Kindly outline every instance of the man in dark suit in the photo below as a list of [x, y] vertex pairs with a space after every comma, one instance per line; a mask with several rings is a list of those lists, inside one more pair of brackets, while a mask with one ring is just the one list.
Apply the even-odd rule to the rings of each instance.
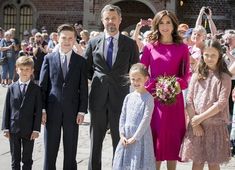
[[[24, 56], [18, 58], [16, 62], [16, 70], [19, 76], [19, 80], [11, 85], [8, 89], [6, 96], [5, 104], [3, 113], [2, 128], [4, 132], [5, 137], [9, 138], [10, 144], [10, 148], [12, 159], [11, 165], [13, 170], [21, 170], [20, 164], [22, 159], [23, 166], [22, 169], [25, 170], [31, 170], [33, 162], [32, 157], [33, 148], [34, 144], [34, 139], [38, 137], [40, 132], [42, 113], [42, 107], [41, 90], [35, 83], [29, 79], [33, 74], [34, 63], [32, 58]], [[22, 148], [22, 153], [20, 152]]]
[[46, 55], [41, 70], [39, 83], [42, 89], [43, 103], [42, 123], [45, 124], [45, 151], [44, 170], [56, 170], [56, 160], [60, 142], [61, 134], [61, 128], [63, 128], [63, 137], [64, 155], [63, 170], [77, 170], [76, 156], [78, 137], [78, 125], [82, 123], [84, 119], [84, 115], [87, 111], [88, 97], [87, 73], [86, 60], [75, 53], [72, 49], [76, 39], [76, 32], [73, 26], [66, 24], [64, 24], [58, 27], [59, 45], [59, 49], [55, 52]]
[[131, 39], [119, 33], [119, 26], [121, 22], [121, 11], [119, 7], [112, 5], [106, 5], [101, 12], [101, 19], [104, 26], [104, 33], [90, 40], [87, 46], [84, 57], [87, 59], [88, 71], [88, 78], [92, 81], [91, 85], [91, 89], [89, 97], [89, 109], [91, 116], [91, 125], [90, 129], [91, 141], [91, 148], [89, 164], [89, 170], [101, 170], [101, 161], [102, 145], [108, 126], [110, 128], [113, 146], [113, 153], [114, 153], [119, 140], [119, 119], [124, 98], [129, 92], [129, 85], [126, 77], [132, 64], [139, 62], [139, 55], [136, 43]]

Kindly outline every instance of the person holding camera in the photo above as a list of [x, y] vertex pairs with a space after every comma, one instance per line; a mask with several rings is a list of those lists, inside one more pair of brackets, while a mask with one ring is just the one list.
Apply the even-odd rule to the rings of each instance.
[[0, 44], [0, 50], [2, 53], [2, 57], [4, 57], [6, 58], [5, 61], [2, 66], [2, 86], [8, 85], [11, 84], [13, 79], [15, 67], [16, 56], [15, 53], [17, 50], [17, 48], [14, 39], [12, 39], [12, 35], [10, 31], [9, 30], [5, 32], [4, 37], [1, 41]]
[[149, 18], [148, 20], [140, 19], [140, 20], [136, 25], [136, 27], [132, 36], [132, 40], [133, 38], [136, 42], [139, 49], [140, 54], [141, 53], [145, 44], [143, 40], [144, 36], [143, 38], [140, 34], [140, 31], [142, 27], [146, 27], [146, 26], [150, 28], [152, 20], [152, 19]]
[[35, 38], [33, 46], [33, 52], [34, 68], [34, 82], [37, 83], [38, 83], [41, 67], [44, 59], [44, 57], [47, 53], [47, 46], [48, 44], [44, 41], [43, 40], [41, 33], [40, 34], [39, 32], [35, 34], [34, 38]]
[[224, 54], [225, 52], [227, 59], [228, 57], [229, 63], [229, 65], [233, 64], [235, 60], [235, 30], [226, 30], [223, 36], [224, 43], [223, 44]]
[[212, 11], [209, 6], [207, 7], [203, 6], [201, 9], [197, 19], [195, 27], [199, 26], [197, 25], [202, 25], [202, 21], [204, 14], [206, 17], [204, 26], [206, 30], [207, 25], [207, 21], [208, 22], [210, 30], [212, 37], [216, 35], [217, 31], [216, 25], [214, 23], [212, 19]]

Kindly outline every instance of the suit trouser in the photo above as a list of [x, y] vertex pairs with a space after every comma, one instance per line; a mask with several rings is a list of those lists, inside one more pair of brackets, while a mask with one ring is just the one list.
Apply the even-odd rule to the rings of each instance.
[[21, 136], [20, 133], [10, 133], [10, 149], [12, 158], [11, 165], [13, 170], [20, 170], [21, 156], [21, 143], [23, 148], [22, 155], [22, 160], [23, 164], [22, 169], [25, 170], [31, 170], [32, 168], [33, 161], [32, 159], [32, 155], [34, 143], [34, 140], [29, 140], [30, 136], [27, 138]]
[[73, 120], [69, 119], [68, 120], [66, 116], [60, 116], [58, 113], [57, 117], [51, 118], [48, 116], [47, 122], [44, 131], [45, 155], [44, 166], [44, 170], [56, 170], [56, 161], [60, 143], [61, 133], [61, 127], [63, 130], [63, 148], [64, 154], [63, 169], [66, 170], [76, 170], [77, 168], [76, 155], [77, 151], [78, 133], [78, 126], [76, 123], [76, 115]]
[[101, 159], [102, 161], [102, 147], [103, 141], [105, 137], [108, 125], [109, 125], [111, 133], [112, 142], [113, 148], [113, 156], [114, 154], [117, 146], [120, 139], [119, 132], [119, 120], [120, 114], [114, 114], [104, 110], [105, 111], [90, 111], [91, 117], [91, 124], [90, 128], [91, 144], [90, 155], [88, 169], [91, 170], [101, 170], [102, 166]]

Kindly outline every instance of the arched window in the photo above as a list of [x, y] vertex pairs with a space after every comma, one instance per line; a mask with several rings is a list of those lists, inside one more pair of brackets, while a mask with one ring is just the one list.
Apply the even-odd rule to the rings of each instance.
[[15, 28], [16, 30], [16, 37], [20, 40], [22, 40], [24, 30], [29, 30], [29, 31], [33, 28], [34, 24], [33, 15], [33, 9], [31, 5], [22, 3], [21, 5], [21, 2], [16, 4], [12, 3], [9, 3], [3, 6], [3, 15], [0, 14], [0, 25], [6, 30], [10, 29], [11, 28]]
[[[25, 29], [26, 30], [31, 30], [33, 26], [33, 13], [32, 8], [28, 5], [23, 5], [22, 7], [21, 5], [20, 12], [20, 33], [19, 31], [20, 35], [22, 36], [22, 35]], [[21, 38], [23, 37], [19, 37]]]
[[17, 12], [16, 7], [13, 5], [7, 5], [4, 7], [3, 16], [3, 24], [5, 29], [14, 28], [16, 28]]

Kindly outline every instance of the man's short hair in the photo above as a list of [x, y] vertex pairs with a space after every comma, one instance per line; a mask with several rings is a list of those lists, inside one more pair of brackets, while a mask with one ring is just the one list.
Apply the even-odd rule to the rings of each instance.
[[69, 24], [64, 24], [60, 25], [57, 29], [57, 31], [59, 36], [61, 32], [64, 31], [69, 31], [74, 32], [75, 38], [77, 35], [77, 33], [74, 27], [75, 26], [73, 26]]
[[32, 58], [33, 57], [24, 56], [19, 57], [16, 61], [16, 67], [27, 66], [31, 66], [29, 67], [34, 68], [34, 62]]
[[103, 17], [103, 13], [107, 11], [116, 11], [119, 16], [121, 17], [121, 9], [117, 6], [110, 4], [107, 5], [102, 9], [101, 14], [101, 19]]

